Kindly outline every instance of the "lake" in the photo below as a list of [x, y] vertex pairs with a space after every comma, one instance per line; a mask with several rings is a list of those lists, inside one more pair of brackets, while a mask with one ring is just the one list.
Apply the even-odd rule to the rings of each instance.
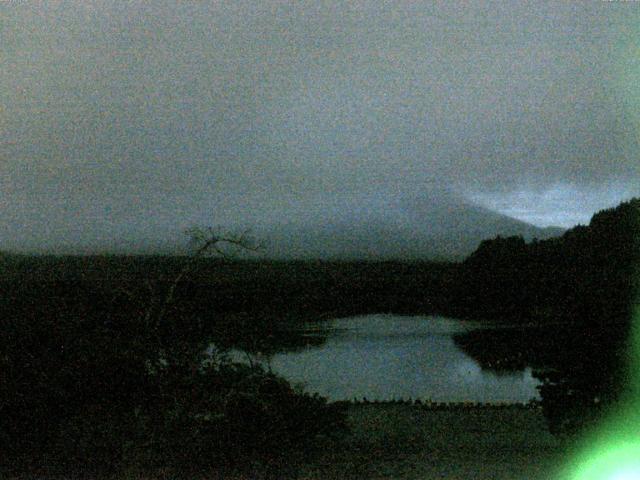
[[293, 383], [303, 384], [306, 391], [315, 392], [332, 400], [368, 399], [373, 400], [413, 399], [430, 400], [437, 402], [526, 402], [533, 398], [540, 399], [536, 387], [540, 382], [532, 377], [531, 369], [527, 368], [520, 372], [496, 372], [481, 369], [478, 364], [455, 345], [452, 335], [483, 327], [476, 323], [431, 316], [368, 315], [332, 320], [305, 326], [301, 334], [308, 336], [322, 336], [327, 339], [320, 345], [307, 347], [294, 352], [278, 353], [261, 362]]

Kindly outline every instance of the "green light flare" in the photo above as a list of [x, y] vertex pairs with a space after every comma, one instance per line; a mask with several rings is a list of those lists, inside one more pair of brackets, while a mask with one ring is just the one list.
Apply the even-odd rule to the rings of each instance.
[[640, 479], [640, 443], [623, 443], [601, 451], [595, 457], [579, 466], [571, 477], [571, 480], [622, 480]]
[[[564, 480], [640, 480], [640, 304], [640, 295], [635, 294], [636, 300], [627, 349], [627, 375], [628, 389], [615, 410], [610, 411], [602, 423], [586, 435], [575, 445], [573, 457], [560, 472], [557, 479]], [[640, 279], [640, 265], [636, 265], [636, 278]]]
[[623, 480], [640, 479], [640, 442], [622, 441], [613, 437], [610, 443], [599, 448], [595, 448], [591, 451], [580, 457], [578, 462], [570, 466], [569, 474], [564, 476], [568, 480]]

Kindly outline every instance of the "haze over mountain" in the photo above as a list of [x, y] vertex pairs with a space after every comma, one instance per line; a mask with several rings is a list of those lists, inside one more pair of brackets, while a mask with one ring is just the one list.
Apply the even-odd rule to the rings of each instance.
[[521, 235], [527, 240], [548, 238], [561, 235], [565, 230], [558, 227], [541, 228], [473, 204], [459, 197], [440, 192], [436, 195], [404, 196], [378, 204], [379, 209], [359, 211], [358, 215], [326, 217], [311, 223], [298, 219], [276, 225], [265, 225], [256, 229], [257, 238], [262, 239], [265, 256], [279, 258], [370, 259], [459, 259], [471, 253], [482, 240], [500, 235], [504, 236]]
[[[400, 194], [383, 196], [334, 196], [331, 201], [293, 202], [277, 205], [246, 204], [239, 215], [227, 216], [221, 211], [213, 211], [212, 217], [221, 221], [211, 226], [232, 236], [247, 230], [261, 247], [259, 254], [248, 253], [253, 258], [288, 259], [403, 260], [426, 259], [443, 260], [462, 259], [473, 251], [482, 240], [498, 236], [522, 235], [528, 241], [534, 238], [543, 239], [561, 235], [565, 230], [559, 227], [542, 228], [494, 211], [444, 189], [428, 188], [421, 194]], [[98, 225], [68, 225], [78, 232], [85, 228], [83, 235], [65, 242], [43, 243], [37, 248], [34, 244], [10, 245], [9, 250], [24, 253], [83, 254], [184, 254], [188, 252], [188, 238], [183, 232], [189, 227], [208, 224], [191, 219], [192, 223], [171, 224], [161, 216], [137, 219], [138, 230], [125, 232], [115, 227], [109, 232], [102, 231]], [[234, 252], [241, 257], [247, 256], [242, 252]]]

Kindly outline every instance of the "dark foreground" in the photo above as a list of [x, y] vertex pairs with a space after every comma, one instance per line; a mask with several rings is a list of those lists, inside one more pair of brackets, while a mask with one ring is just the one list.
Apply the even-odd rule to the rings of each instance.
[[429, 410], [409, 405], [371, 404], [350, 406], [348, 419], [353, 431], [344, 448], [328, 448], [313, 465], [306, 466], [300, 478], [309, 479], [458, 479], [462, 480], [483, 479], [501, 480], [512, 479], [532, 480], [552, 479], [554, 471], [563, 460], [561, 443], [548, 432], [541, 410], [512, 407], [496, 408], [460, 408], [445, 410]]
[[[385, 479], [528, 480], [549, 480], [554, 478], [554, 471], [564, 462], [563, 448], [559, 440], [549, 434], [541, 410], [534, 408], [503, 407], [459, 408], [429, 410], [419, 406], [396, 404], [359, 404], [348, 407], [348, 420], [353, 432], [348, 437], [338, 442], [328, 440], [322, 450], [312, 462], [297, 466], [298, 473], [290, 476], [299, 480]], [[155, 474], [141, 474], [133, 472], [102, 480], [179, 480], [174, 472], [159, 472]], [[211, 473], [205, 475], [189, 476], [184, 478], [203, 480], [260, 478], [260, 475], [236, 477]], [[74, 474], [73, 480], [92, 478]]]

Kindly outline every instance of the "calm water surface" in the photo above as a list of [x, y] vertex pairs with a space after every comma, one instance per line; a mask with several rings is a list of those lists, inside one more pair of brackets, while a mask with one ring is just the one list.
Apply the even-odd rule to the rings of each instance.
[[524, 402], [539, 396], [535, 387], [540, 383], [531, 376], [531, 369], [507, 374], [482, 370], [476, 362], [455, 346], [452, 335], [479, 326], [472, 323], [438, 317], [409, 317], [390, 315], [369, 315], [334, 320], [318, 325], [312, 325], [304, 330], [307, 335], [327, 335], [327, 341], [319, 347], [309, 347], [302, 351], [274, 355], [270, 360], [272, 370], [293, 382], [303, 384], [307, 391], [316, 392], [332, 400], [357, 399], [381, 400], [417, 398], [439, 401]]

